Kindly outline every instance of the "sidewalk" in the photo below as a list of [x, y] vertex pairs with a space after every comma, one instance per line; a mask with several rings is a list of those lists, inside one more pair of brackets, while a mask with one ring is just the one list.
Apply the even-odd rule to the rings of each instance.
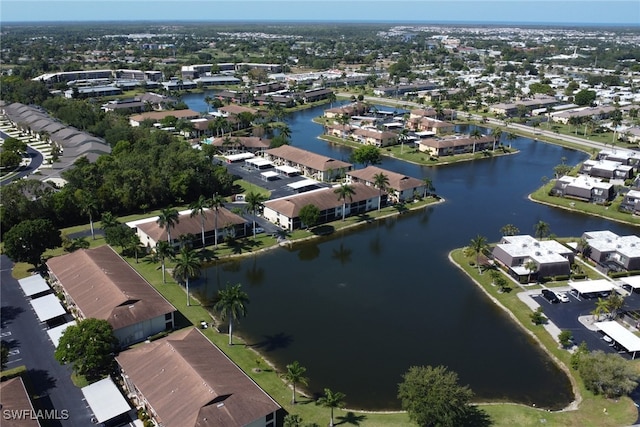
[[[537, 290], [524, 291], [517, 294], [518, 298], [524, 303], [531, 308], [532, 311], [535, 311], [540, 305], [533, 299], [533, 295], [541, 295], [541, 289], [535, 289]], [[561, 329], [557, 327], [554, 323], [547, 319], [547, 322], [543, 326], [548, 333], [553, 337], [555, 341], [559, 343], [558, 336], [561, 332]], [[559, 288], [553, 290], [564, 290]]]

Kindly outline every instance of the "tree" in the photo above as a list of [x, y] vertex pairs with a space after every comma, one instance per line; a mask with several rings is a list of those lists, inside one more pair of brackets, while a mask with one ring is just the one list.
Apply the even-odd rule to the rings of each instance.
[[382, 172], [373, 175], [373, 183], [374, 187], [378, 188], [379, 192], [378, 209], [379, 212], [381, 208], [381, 204], [382, 196], [383, 191], [387, 191], [389, 184], [389, 179], [387, 175]]
[[253, 225], [252, 227], [253, 231], [253, 237], [255, 240], [256, 234], [256, 223], [255, 218], [258, 213], [258, 211], [262, 208], [264, 203], [268, 199], [263, 194], [251, 191], [246, 195], [245, 200], [247, 204], [247, 208], [253, 215], [252, 221]]
[[524, 265], [525, 269], [527, 269], [529, 273], [528, 277], [527, 282], [530, 282], [531, 280], [531, 275], [537, 270], [538, 266], [533, 260], [529, 259]]
[[425, 177], [424, 179], [423, 177], [424, 190], [423, 197], [427, 198], [427, 195], [433, 194], [434, 191], [435, 193], [435, 187], [434, 187], [432, 179], [429, 177]]
[[171, 228], [175, 227], [175, 225], [179, 223], [179, 214], [177, 210], [173, 208], [164, 208], [161, 212], [156, 221], [160, 227], [165, 228], [167, 232], [167, 241], [172, 244], [171, 232]]
[[340, 392], [334, 392], [328, 388], [324, 388], [324, 395], [317, 400], [317, 404], [325, 407], [330, 408], [330, 421], [329, 426], [332, 427], [334, 426], [334, 408], [340, 408], [344, 407], [345, 394]]
[[562, 347], [566, 348], [571, 346], [573, 338], [572, 332], [569, 330], [562, 330], [558, 336], [558, 340]]
[[310, 204], [302, 207], [299, 212], [298, 216], [299, 216], [301, 222], [307, 227], [312, 227], [316, 225], [318, 221], [320, 214], [320, 210], [316, 205]]
[[89, 191], [78, 189], [75, 193], [75, 197], [81, 212], [89, 217], [91, 234], [93, 240], [95, 240], [94, 228], [93, 219], [93, 213], [98, 209], [96, 198]]
[[541, 220], [539, 221], [534, 226], [535, 234], [536, 238], [541, 239], [542, 239], [549, 236], [550, 234], [550, 228], [549, 224]]
[[292, 398], [291, 403], [296, 404], [296, 384], [308, 385], [308, 378], [304, 376], [306, 372], [306, 368], [300, 365], [298, 361], [295, 361], [290, 364], [286, 365], [287, 372], [283, 376], [285, 380], [292, 386], [293, 390]]
[[472, 239], [468, 245], [465, 250], [465, 256], [475, 256], [476, 263], [479, 272], [481, 271], [480, 266], [480, 262], [479, 257], [488, 249], [488, 245], [486, 237], [479, 235]]
[[402, 131], [399, 133], [398, 138], [401, 144], [401, 152], [400, 154], [404, 153], [403, 152], [404, 143], [409, 140], [409, 129], [408, 129], [405, 127], [403, 127]]
[[118, 342], [113, 333], [113, 329], [107, 320], [88, 318], [80, 321], [75, 325], [69, 326], [63, 333], [60, 339], [59, 344], [54, 354], [55, 360], [64, 365], [70, 362], [73, 366], [73, 372], [92, 378], [98, 378], [109, 373], [113, 364], [113, 351], [118, 347]]
[[372, 145], [364, 145], [357, 148], [353, 151], [351, 156], [354, 163], [358, 163], [364, 166], [373, 165], [381, 163], [382, 158], [381, 154], [380, 149]]
[[61, 233], [48, 219], [36, 219], [34, 220], [26, 220], [19, 223], [6, 232], [3, 237], [4, 247], [5, 253], [13, 260], [17, 262], [27, 262], [38, 268], [42, 260], [42, 254], [48, 249], [52, 249], [58, 247], [62, 244]]
[[609, 303], [607, 299], [600, 298], [599, 297], [595, 307], [591, 312], [591, 313], [599, 322], [601, 314], [609, 314], [610, 310]]
[[635, 370], [633, 365], [628, 363], [624, 358], [617, 354], [607, 353], [600, 350], [581, 355], [578, 365], [578, 370], [584, 382], [586, 388], [597, 395], [603, 395], [608, 398], [617, 398], [621, 396], [630, 394], [638, 385], [639, 374]]
[[0, 169], [11, 170], [16, 169], [21, 163], [22, 159], [21, 155], [13, 151], [4, 150], [0, 152]]
[[482, 138], [483, 135], [482, 134], [480, 130], [476, 127], [475, 126], [472, 132], [471, 130], [470, 136], [473, 140], [473, 144], [472, 153], [475, 153], [476, 147], [476, 143], [478, 139]]
[[179, 281], [184, 281], [185, 283], [187, 298], [187, 306], [190, 306], [189, 282], [191, 278], [196, 278], [200, 275], [201, 261], [196, 251], [184, 245], [180, 250], [179, 255], [176, 259], [176, 264], [174, 268], [174, 277]]
[[218, 291], [217, 300], [213, 307], [214, 310], [220, 313], [222, 322], [228, 319], [229, 323], [229, 345], [233, 345], [232, 336], [233, 338], [233, 322], [241, 317], [246, 317], [247, 309], [246, 307], [249, 302], [248, 294], [241, 289], [242, 284], [238, 284], [234, 285], [229, 285], [224, 289]]
[[166, 241], [159, 241], [156, 245], [155, 250], [157, 257], [160, 259], [161, 263], [162, 274], [163, 284], [167, 283], [166, 282], [166, 264], [165, 262], [166, 258], [171, 258], [175, 255], [175, 251], [173, 246]]
[[206, 211], [209, 203], [207, 199], [201, 194], [200, 197], [189, 205], [189, 209], [191, 209], [190, 217], [193, 217], [199, 214], [201, 222], [201, 233], [202, 245], [203, 249], [206, 246], [205, 241], [205, 229]]
[[[478, 413], [478, 409], [470, 404], [473, 394], [472, 390], [467, 386], [459, 386], [457, 374], [443, 366], [413, 366], [403, 375], [403, 379], [398, 388], [398, 397], [401, 401], [402, 408], [407, 411], [410, 419], [420, 426], [431, 426], [454, 427], [465, 425], [469, 425], [468, 421], [473, 415]], [[486, 419], [484, 425], [488, 425]]]
[[576, 93], [574, 99], [574, 103], [580, 106], [587, 106], [592, 105], [596, 98], [596, 92], [587, 89], [583, 89]]
[[564, 164], [559, 164], [554, 167], [554, 174], [556, 178], [556, 179], [567, 175], [571, 172], [572, 168], [570, 165]]
[[216, 193], [213, 196], [211, 200], [211, 207], [215, 212], [214, 228], [215, 226], [214, 237], [214, 246], [217, 247], [218, 243], [218, 221], [219, 209], [224, 206], [224, 198]]
[[343, 200], [342, 216], [342, 220], [344, 221], [346, 212], [346, 200], [348, 197], [351, 202], [352, 200], [352, 196], [356, 193], [353, 187], [347, 184], [342, 184], [334, 190], [334, 193], [338, 195], [338, 200]]
[[517, 235], [520, 231], [515, 225], [511, 224], [506, 224], [500, 229], [500, 233], [504, 236], [512, 236]]

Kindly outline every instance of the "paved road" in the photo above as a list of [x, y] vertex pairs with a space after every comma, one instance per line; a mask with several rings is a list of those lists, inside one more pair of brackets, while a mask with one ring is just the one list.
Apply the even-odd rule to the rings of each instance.
[[54, 347], [46, 332], [46, 325], [40, 323], [17, 281], [10, 275], [14, 263], [5, 255], [0, 255], [0, 275], [1, 331], [2, 339], [10, 344], [9, 368], [25, 365], [35, 393], [39, 397], [38, 401], [44, 409], [55, 409], [61, 415], [63, 410], [68, 411], [68, 419], [57, 421], [49, 425], [64, 427], [86, 427], [92, 425], [91, 420], [92, 415], [85, 402], [80, 389], [74, 386], [70, 379], [71, 371], [70, 367], [61, 365], [53, 358]]
[[[33, 173], [42, 165], [43, 161], [43, 157], [41, 153], [31, 147], [27, 147], [27, 155], [30, 159], [29, 165], [21, 168], [19, 172], [8, 179], [0, 181], [0, 186], [5, 185], [13, 181], [24, 177], [29, 175]], [[9, 138], [10, 136], [0, 130], [0, 138], [5, 139]]]

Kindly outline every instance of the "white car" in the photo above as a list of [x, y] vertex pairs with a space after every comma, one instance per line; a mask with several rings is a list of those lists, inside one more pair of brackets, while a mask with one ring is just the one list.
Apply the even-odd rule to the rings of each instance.
[[566, 303], [569, 302], [569, 298], [566, 292], [556, 292], [556, 295], [558, 298], [562, 303]]

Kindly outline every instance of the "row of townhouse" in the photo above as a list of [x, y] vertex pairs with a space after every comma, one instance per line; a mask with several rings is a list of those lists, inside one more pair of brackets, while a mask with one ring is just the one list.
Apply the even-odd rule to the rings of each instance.
[[590, 259], [609, 270], [640, 270], [640, 238], [635, 235], [620, 236], [607, 230], [601, 231], [590, 231], [583, 234], [582, 238], [586, 240], [588, 247], [587, 253]]
[[345, 176], [347, 172], [353, 169], [353, 164], [314, 153], [295, 147], [288, 145], [284, 145], [279, 147], [267, 150], [264, 157], [276, 166], [288, 166], [298, 169], [302, 175], [323, 182], [331, 182]]
[[615, 186], [609, 182], [605, 182], [598, 178], [582, 175], [577, 177], [567, 176], [563, 176], [556, 180], [554, 187], [550, 190], [551, 195], [570, 198], [593, 203], [604, 204], [613, 200], [616, 196]]
[[536, 109], [552, 107], [558, 104], [559, 102], [556, 98], [544, 95], [537, 95], [532, 98], [519, 100], [514, 102], [493, 104], [489, 106], [489, 112], [498, 115], [503, 115], [507, 117], [511, 117], [518, 114], [519, 110], [523, 108], [529, 112]]
[[438, 157], [468, 153], [472, 153], [481, 152], [487, 150], [494, 150], [497, 143], [496, 137], [490, 136], [482, 136], [479, 138], [471, 137], [467, 135], [456, 135], [452, 136], [447, 136], [436, 138], [423, 138], [418, 141], [418, 147], [419, 151], [427, 153], [431, 156]]

